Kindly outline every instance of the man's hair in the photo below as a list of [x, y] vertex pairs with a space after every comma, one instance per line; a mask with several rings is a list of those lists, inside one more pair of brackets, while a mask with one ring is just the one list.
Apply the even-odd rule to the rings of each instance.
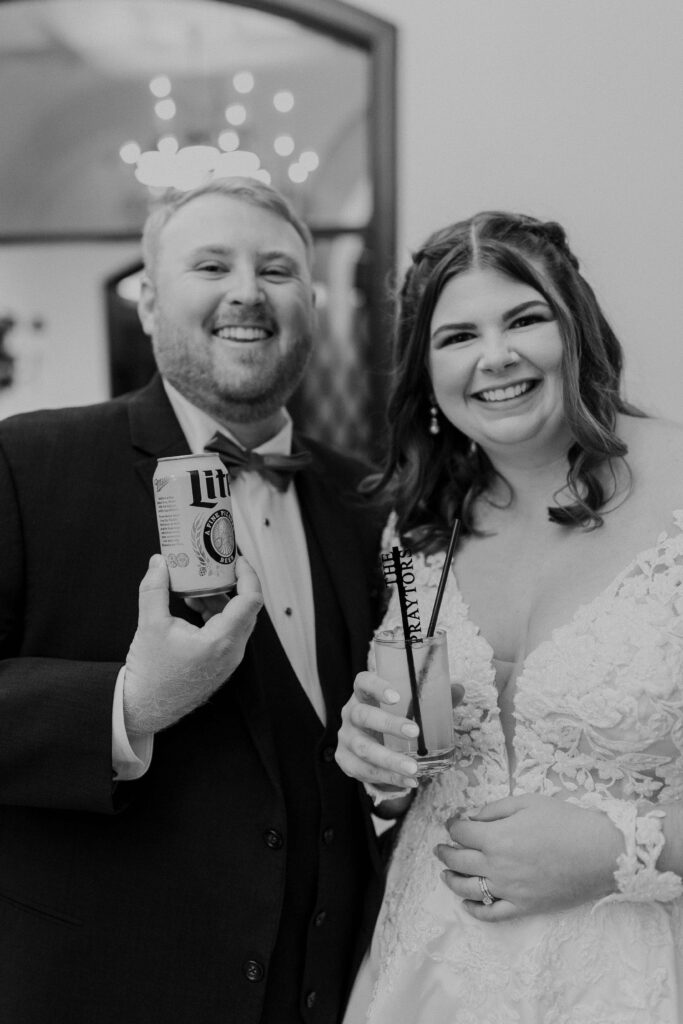
[[394, 380], [388, 408], [389, 452], [382, 473], [366, 488], [391, 503], [398, 513], [398, 532], [414, 549], [437, 550], [447, 542], [454, 515], [461, 518], [464, 532], [476, 532], [473, 516], [474, 500], [490, 487], [497, 474], [485, 454], [443, 416], [439, 435], [429, 433], [429, 410], [433, 400], [428, 365], [431, 317], [446, 282], [473, 268], [491, 269], [534, 288], [546, 299], [556, 318], [563, 345], [562, 373], [565, 416], [574, 440], [568, 454], [569, 468], [563, 501], [547, 510], [550, 520], [568, 526], [592, 528], [602, 524], [600, 511], [611, 496], [603, 486], [602, 469], [626, 454], [626, 447], [615, 432], [617, 414], [643, 415], [621, 398], [622, 349], [568, 245], [564, 229], [556, 222], [543, 222], [529, 216], [489, 210], [434, 232], [413, 256], [399, 296], [394, 339]]
[[275, 189], [256, 179], [235, 176], [235, 177], [212, 179], [193, 189], [184, 191], [168, 188], [152, 202], [142, 233], [142, 252], [145, 269], [150, 277], [154, 276], [158, 259], [161, 231], [177, 211], [198, 197], [214, 194], [223, 195], [271, 212], [292, 226], [303, 241], [309, 266], [312, 261], [313, 241], [310, 230], [293, 208], [287, 198]]

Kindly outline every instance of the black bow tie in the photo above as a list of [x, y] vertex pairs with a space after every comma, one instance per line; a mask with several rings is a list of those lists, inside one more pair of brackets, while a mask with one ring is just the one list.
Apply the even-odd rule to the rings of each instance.
[[286, 490], [294, 473], [310, 464], [312, 460], [311, 453], [304, 451], [290, 455], [271, 453], [262, 454], [241, 448], [220, 432], [214, 435], [205, 446], [205, 450], [217, 452], [226, 467], [236, 474], [242, 471], [257, 472], [282, 492]]

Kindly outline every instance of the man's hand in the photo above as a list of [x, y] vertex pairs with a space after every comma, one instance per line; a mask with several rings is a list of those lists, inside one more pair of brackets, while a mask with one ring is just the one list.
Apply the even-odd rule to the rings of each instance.
[[169, 577], [165, 558], [155, 554], [140, 585], [138, 627], [126, 659], [123, 699], [126, 729], [133, 733], [155, 733], [179, 720], [207, 700], [235, 670], [243, 658], [246, 643], [254, 627], [263, 599], [257, 576], [244, 558], [237, 559], [237, 593], [220, 612], [209, 617], [201, 628], [171, 616], [169, 610]]

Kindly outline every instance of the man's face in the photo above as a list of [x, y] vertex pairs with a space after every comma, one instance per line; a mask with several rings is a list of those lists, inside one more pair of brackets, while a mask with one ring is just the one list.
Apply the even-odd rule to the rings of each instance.
[[143, 282], [139, 311], [144, 330], [151, 336], [158, 366], [162, 374], [193, 404], [225, 423], [276, 423], [279, 411], [298, 385], [311, 351], [314, 319], [312, 284], [304, 243], [292, 225], [272, 212], [235, 197], [212, 193], [197, 197], [176, 211], [161, 231], [154, 279]]

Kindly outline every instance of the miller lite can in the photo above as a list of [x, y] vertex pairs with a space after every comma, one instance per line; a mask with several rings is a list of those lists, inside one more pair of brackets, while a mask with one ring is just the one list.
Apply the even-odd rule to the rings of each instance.
[[161, 551], [168, 565], [172, 592], [183, 597], [197, 597], [233, 592], [236, 586], [235, 562], [236, 548], [228, 473], [217, 454], [208, 453], [159, 459], [153, 479], [154, 493]]

